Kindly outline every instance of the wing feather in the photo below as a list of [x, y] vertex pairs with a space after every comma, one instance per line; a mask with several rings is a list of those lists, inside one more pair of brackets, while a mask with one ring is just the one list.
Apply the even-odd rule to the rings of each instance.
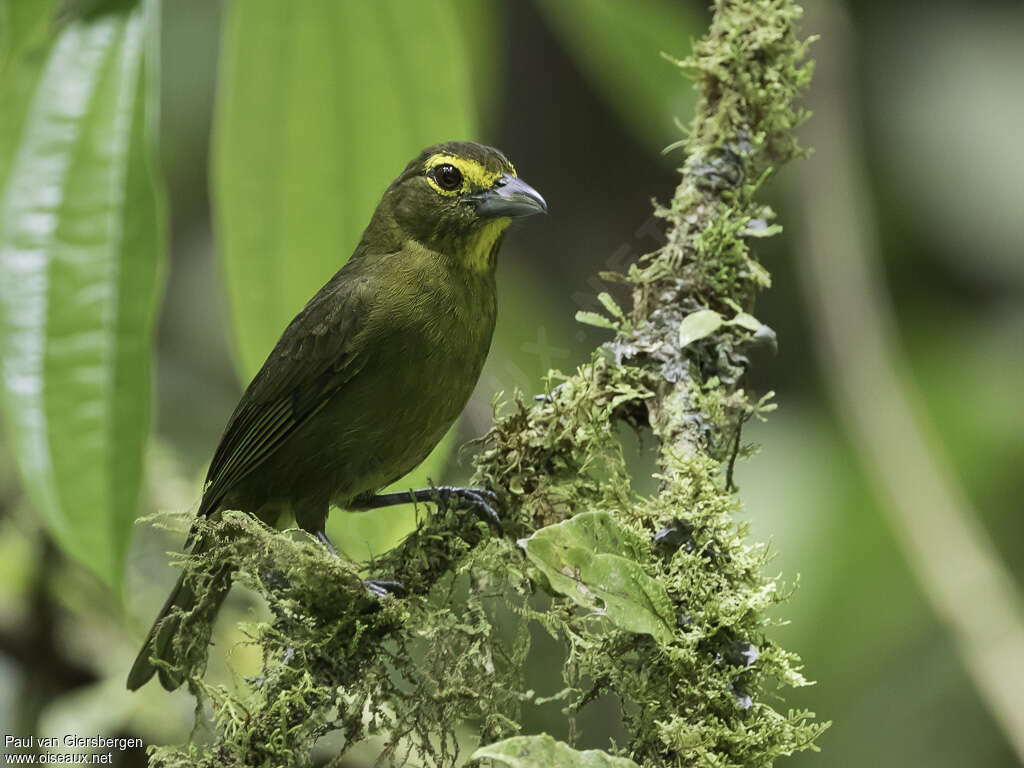
[[261, 369], [250, 384], [230, 419], [209, 467], [203, 498], [198, 513], [202, 517], [216, 511], [226, 494], [277, 450], [304, 424], [324, 407], [333, 395], [362, 368], [364, 355], [358, 340], [363, 329], [373, 295], [373, 283], [359, 272], [359, 260], [354, 256], [307, 304], [286, 329]]

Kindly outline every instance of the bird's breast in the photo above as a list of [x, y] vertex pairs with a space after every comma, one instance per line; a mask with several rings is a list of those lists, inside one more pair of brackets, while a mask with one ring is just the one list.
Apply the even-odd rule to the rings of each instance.
[[426, 457], [458, 417], [474, 389], [489, 350], [497, 309], [492, 281], [476, 284], [428, 274], [394, 289], [394, 295], [380, 298], [367, 325], [367, 358], [359, 373], [328, 403], [323, 423], [334, 430], [328, 445], [332, 446], [331, 466], [338, 468], [333, 499], [341, 506], [354, 495], [385, 486], [409, 472]]

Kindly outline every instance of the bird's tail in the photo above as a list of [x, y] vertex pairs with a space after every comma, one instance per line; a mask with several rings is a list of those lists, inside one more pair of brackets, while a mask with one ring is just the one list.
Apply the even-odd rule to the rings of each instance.
[[[128, 676], [127, 685], [128, 690], [137, 690], [157, 673], [163, 687], [169, 691], [175, 690], [184, 682], [187, 671], [187, 651], [199, 644], [206, 648], [214, 620], [231, 586], [233, 567], [224, 563], [204, 578], [186, 568], [179, 578], [152, 626]], [[198, 538], [192, 553], [201, 553], [205, 548], [203, 540]], [[201, 583], [201, 596], [196, 593], [197, 583]], [[155, 659], [171, 665], [156, 664]]]

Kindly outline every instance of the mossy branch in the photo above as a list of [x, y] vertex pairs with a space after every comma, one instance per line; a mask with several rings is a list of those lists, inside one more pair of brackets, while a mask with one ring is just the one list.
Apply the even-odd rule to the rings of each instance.
[[[475, 458], [475, 482], [500, 494], [506, 522], [501, 536], [465, 513], [440, 508], [400, 545], [373, 564], [373, 576], [401, 581], [408, 593], [376, 600], [367, 593], [358, 570], [298, 532], [276, 533], [243, 514], [229, 513], [213, 525], [221, 544], [191, 565], [198, 575], [231, 561], [240, 579], [268, 602], [273, 619], [248, 628], [263, 654], [263, 675], [240, 693], [213, 687], [202, 681], [207, 637], [198, 632], [176, 640], [193, 662], [191, 689], [211, 710], [216, 727], [213, 743], [153, 750], [152, 765], [307, 765], [319, 737], [340, 730], [344, 749], [368, 738], [378, 738], [387, 759], [454, 766], [467, 723], [485, 745], [520, 734], [521, 710], [539, 701], [522, 683], [533, 620], [565, 645], [562, 690], [542, 692], [561, 702], [568, 717], [607, 693], [619, 699], [628, 743], [610, 745], [608, 752], [646, 766], [765, 766], [781, 755], [810, 747], [823, 728], [809, 712], [779, 712], [769, 704], [774, 687], [804, 685], [797, 657], [767, 639], [765, 609], [783, 598], [775, 581], [764, 576], [765, 548], [745, 542], [746, 529], [733, 520], [738, 502], [731, 488], [731, 463], [742, 453], [740, 426], [771, 407], [742, 388], [748, 349], [775, 338], [752, 314], [755, 294], [769, 285], [769, 275], [750, 252], [753, 239], [774, 234], [773, 213], [754, 197], [771, 170], [801, 153], [792, 132], [804, 116], [794, 103], [811, 78], [806, 45], [794, 28], [801, 11], [787, 0], [719, 0], [710, 30], [680, 67], [696, 76], [700, 105], [686, 138], [681, 182], [669, 206], [656, 211], [666, 222], [667, 243], [622, 274], [605, 276], [631, 287], [633, 306], [623, 311], [607, 293], [600, 297], [610, 316], [581, 316], [615, 331], [615, 337], [572, 375], [553, 374], [551, 391], [530, 401], [518, 395], [482, 440]], [[644, 498], [633, 491], [617, 435], [618, 424], [655, 433], [658, 447], [658, 493]]]

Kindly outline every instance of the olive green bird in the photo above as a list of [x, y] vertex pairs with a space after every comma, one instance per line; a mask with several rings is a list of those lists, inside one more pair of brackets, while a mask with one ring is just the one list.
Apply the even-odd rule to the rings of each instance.
[[[282, 513], [291, 512], [298, 525], [331, 547], [323, 530], [330, 505], [350, 509], [367, 509], [410, 501], [410, 493], [376, 494], [422, 462], [457, 418], [475, 386], [490, 345], [496, 317], [496, 257], [511, 219], [547, 211], [543, 197], [520, 179], [510, 161], [498, 150], [471, 142], [453, 142], [426, 148], [388, 187], [350, 259], [292, 320], [232, 413], [209, 468], [197, 516], [208, 517], [224, 509], [243, 510], [272, 525]], [[174, 691], [184, 680], [154, 658], [178, 666], [173, 642], [186, 613], [197, 604], [197, 595], [182, 575], [162, 608], [129, 674], [127, 686], [134, 691], [158, 672], [163, 687]], [[445, 488], [445, 495], [478, 504], [494, 516], [483, 491]], [[229, 591], [232, 574], [227, 569], [214, 575], [210, 589], [217, 607]], [[194, 531], [189, 537], [193, 552], [203, 552], [208, 543]], [[434, 488], [412, 493], [419, 500], [432, 498]]]

